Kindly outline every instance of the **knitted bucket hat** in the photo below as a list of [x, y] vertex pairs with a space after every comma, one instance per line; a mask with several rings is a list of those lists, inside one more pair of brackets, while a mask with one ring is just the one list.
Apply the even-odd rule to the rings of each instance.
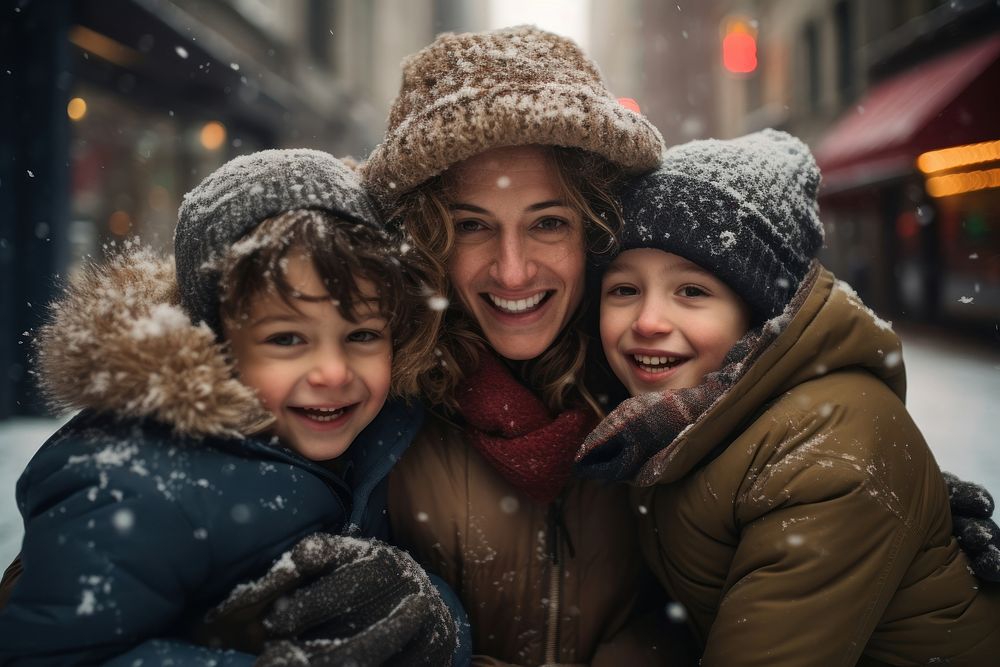
[[572, 40], [529, 26], [521, 26], [493, 31], [461, 34], [446, 33], [404, 61], [401, 89], [390, 111], [386, 136], [360, 169], [371, 191], [385, 204], [456, 163], [490, 149], [503, 146], [537, 144], [581, 148], [598, 154], [631, 173], [646, 171], [658, 165], [663, 147], [660, 132], [643, 116], [621, 105], [603, 84], [598, 69]]
[[205, 321], [217, 334], [221, 333], [219, 290], [221, 277], [219, 261], [233, 245], [251, 232], [265, 219], [296, 209], [323, 209], [342, 219], [358, 223], [379, 231], [384, 230], [373, 206], [354, 171], [335, 157], [321, 151], [306, 149], [264, 150], [235, 158], [219, 168], [184, 196], [174, 237], [176, 271], [181, 303], [193, 322]]
[[730, 140], [697, 140], [668, 149], [658, 170], [627, 183], [621, 196], [624, 218], [620, 249], [654, 248], [680, 255], [717, 275], [749, 305], [757, 319], [768, 319], [781, 313], [801, 283], [824, 240], [816, 196], [821, 174], [806, 144], [786, 133], [769, 129]]

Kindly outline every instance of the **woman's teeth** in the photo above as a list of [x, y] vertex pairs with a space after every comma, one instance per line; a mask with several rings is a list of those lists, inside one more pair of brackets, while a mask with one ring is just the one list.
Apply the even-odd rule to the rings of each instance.
[[311, 419], [321, 422], [327, 422], [332, 421], [338, 418], [344, 413], [348, 406], [344, 406], [340, 408], [312, 408], [302, 407], [298, 409]]
[[636, 363], [645, 371], [653, 373], [664, 372], [675, 366], [683, 360], [677, 357], [667, 356], [632, 355]]
[[512, 300], [505, 299], [489, 294], [489, 298], [493, 305], [502, 311], [514, 314], [518, 313], [522, 313], [533, 308], [539, 304], [545, 296], [547, 292], [539, 292], [538, 294], [524, 299]]

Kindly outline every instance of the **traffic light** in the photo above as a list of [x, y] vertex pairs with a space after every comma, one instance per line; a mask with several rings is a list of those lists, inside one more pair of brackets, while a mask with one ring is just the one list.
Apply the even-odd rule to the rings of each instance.
[[757, 67], [757, 31], [754, 23], [744, 17], [727, 17], [723, 23], [722, 55], [724, 68], [733, 73], [746, 74], [753, 72]]

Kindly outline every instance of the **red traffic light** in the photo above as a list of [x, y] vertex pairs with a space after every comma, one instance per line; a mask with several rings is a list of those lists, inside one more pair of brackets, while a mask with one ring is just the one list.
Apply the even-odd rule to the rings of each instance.
[[743, 74], [753, 72], [757, 66], [757, 55], [756, 32], [749, 21], [742, 19], [731, 19], [726, 21], [723, 31], [722, 51], [724, 67], [730, 72]]

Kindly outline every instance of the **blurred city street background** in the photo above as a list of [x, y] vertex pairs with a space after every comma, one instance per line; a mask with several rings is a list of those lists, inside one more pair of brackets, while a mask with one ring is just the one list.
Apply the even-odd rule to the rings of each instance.
[[0, 9], [0, 567], [17, 551], [20, 533], [12, 486], [31, 453], [59, 425], [33, 391], [29, 360], [30, 340], [62, 277], [130, 235], [168, 249], [181, 195], [233, 156], [269, 147], [311, 147], [362, 158], [377, 144], [400, 79], [400, 61], [444, 31], [468, 31], [530, 22], [573, 38], [595, 59], [614, 93], [636, 100], [670, 145], [702, 137], [728, 138], [770, 126], [789, 131], [810, 144], [825, 175], [820, 200], [827, 240], [822, 259], [902, 334], [909, 381], [908, 405], [944, 469], [983, 483], [1000, 495], [1000, 418], [995, 407], [1000, 393], [1000, 116], [995, 105], [1000, 83], [1000, 0], [324, 0], [7, 0]]

